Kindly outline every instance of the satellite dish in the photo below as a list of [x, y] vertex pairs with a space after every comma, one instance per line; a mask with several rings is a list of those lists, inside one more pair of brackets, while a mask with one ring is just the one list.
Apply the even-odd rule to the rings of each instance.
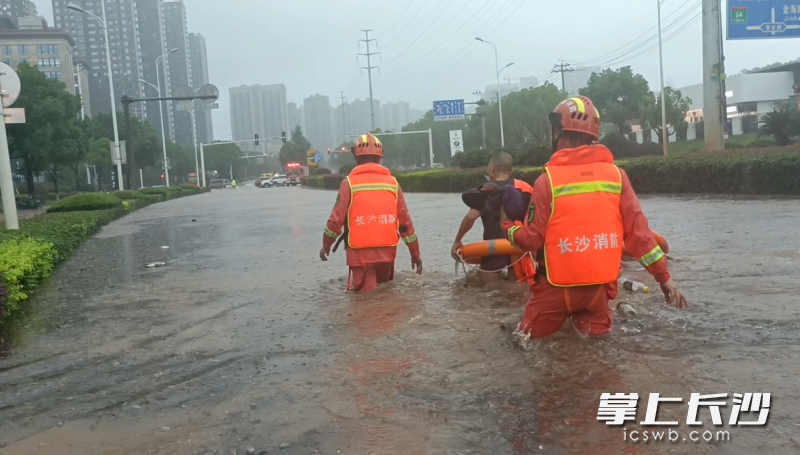
[[211, 84], [206, 84], [201, 86], [197, 94], [202, 97], [210, 97], [203, 100], [206, 104], [214, 104], [218, 100], [219, 96], [219, 91], [217, 87]]
[[3, 107], [9, 107], [17, 100], [21, 92], [21, 83], [18, 75], [14, 69], [5, 63], [0, 62], [0, 91], [2, 91], [2, 103]]

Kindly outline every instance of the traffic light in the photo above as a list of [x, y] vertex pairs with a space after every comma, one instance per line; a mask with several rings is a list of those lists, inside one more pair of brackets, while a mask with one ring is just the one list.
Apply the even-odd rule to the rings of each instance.
[[165, 178], [165, 174], [162, 173], [160, 176], [161, 180], [165, 180], [166, 176]]
[[281, 134], [283, 144], [287, 142], [287, 136], [285, 131], [284, 130]]
[[254, 135], [255, 145], [258, 146], [259, 144], [259, 135], [257, 134]]
[[344, 146], [342, 146], [341, 151], [341, 153], [346, 153], [346, 147]]
[[331, 149], [330, 148], [328, 149], [327, 150], [328, 155], [332, 154], [331, 153]]

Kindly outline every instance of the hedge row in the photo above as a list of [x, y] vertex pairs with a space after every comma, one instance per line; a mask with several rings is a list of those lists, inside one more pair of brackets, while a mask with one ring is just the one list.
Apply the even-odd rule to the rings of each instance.
[[8, 315], [19, 309], [19, 305], [28, 298], [31, 290], [46, 280], [57, 265], [67, 259], [70, 255], [83, 241], [99, 231], [101, 227], [126, 214], [154, 202], [208, 191], [200, 188], [170, 190], [168, 199], [158, 195], [151, 196], [133, 191], [126, 191], [108, 194], [100, 193], [81, 194], [64, 199], [48, 209], [48, 213], [35, 218], [20, 221], [20, 229], [13, 231], [0, 229], [0, 326]]
[[[622, 161], [616, 163], [626, 171], [637, 193], [664, 194], [676, 193], [697, 194], [701, 193], [716, 194], [800, 194], [800, 148], [773, 148], [772, 149], [742, 150], [713, 154], [696, 153], [674, 158], [647, 158]], [[396, 178], [405, 192], [463, 192], [486, 181], [485, 169], [461, 170], [451, 168], [410, 173], [397, 174]], [[304, 186], [329, 189], [338, 189], [344, 174], [306, 177]], [[541, 173], [541, 168], [515, 169], [515, 177], [532, 184]]]

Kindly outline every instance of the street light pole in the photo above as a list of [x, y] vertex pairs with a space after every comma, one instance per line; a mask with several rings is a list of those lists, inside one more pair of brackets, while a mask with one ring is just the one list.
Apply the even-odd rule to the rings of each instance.
[[660, 76], [661, 94], [662, 136], [664, 157], [668, 156], [669, 135], [667, 130], [666, 109], [666, 97], [664, 87], [664, 75], [662, 41], [661, 7], [663, 0], [656, 0], [658, 4], [658, 19], [659, 41]]
[[[164, 125], [163, 106], [163, 100], [159, 100], [159, 106], [162, 134], [162, 145], [165, 175], [165, 181], [166, 187], [170, 187], [170, 182], [169, 169], [166, 146], [166, 130]], [[159, 62], [169, 55], [178, 51], [177, 47], [160, 56], [156, 59], [157, 79], [158, 87], [157, 85], [158, 97], [162, 97]]]
[[112, 120], [114, 132], [114, 155], [113, 157], [116, 161], [117, 172], [118, 190], [122, 191], [124, 188], [122, 166], [122, 160], [119, 137], [118, 125], [116, 112], [115, 93], [113, 80], [112, 63], [110, 51], [110, 44], [107, 25], [105, 0], [101, 0], [102, 19], [90, 12], [73, 3], [68, 4], [67, 8], [90, 16], [99, 22], [103, 29], [106, 47], [107, 70], [110, 94]]
[[500, 78], [499, 80], [500, 70], [498, 60], [498, 54], [496, 46], [493, 43], [486, 41], [479, 37], [476, 37], [475, 39], [490, 45], [493, 49], [495, 54], [496, 78], [496, 82], [499, 113], [500, 124], [501, 140], [501, 147], [505, 147], [504, 134], [503, 118], [502, 107], [502, 99], [499, 92], [500, 88]]

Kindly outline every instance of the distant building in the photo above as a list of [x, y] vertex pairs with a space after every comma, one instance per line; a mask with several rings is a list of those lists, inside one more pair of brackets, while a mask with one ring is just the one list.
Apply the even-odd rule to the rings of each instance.
[[304, 131], [306, 137], [315, 149], [322, 150], [336, 146], [333, 136], [332, 129], [333, 125], [331, 115], [331, 109], [328, 97], [318, 94], [304, 99], [304, 113], [306, 129]]
[[410, 110], [410, 115], [409, 122], [412, 123], [416, 122], [425, 117], [426, 111], [414, 109]]
[[259, 134], [259, 138], [267, 138], [266, 143], [272, 145], [268, 150], [280, 149], [280, 145], [268, 138], [280, 137], [282, 132], [287, 131], [287, 138], [291, 139], [286, 112], [287, 103], [286, 98], [286, 86], [282, 84], [274, 84], [272, 85], [245, 85], [230, 89], [230, 112], [232, 136], [232, 140], [244, 140], [253, 139], [255, 134]]
[[381, 128], [384, 130], [394, 131], [399, 132], [405, 126], [411, 122], [411, 113], [410, 104], [406, 102], [401, 101], [397, 102], [388, 102], [382, 106]]
[[[209, 83], [208, 59], [205, 38], [200, 34], [194, 33], [190, 33], [189, 38], [191, 77], [193, 84], [193, 88], [198, 88]], [[207, 107], [207, 103], [201, 100], [194, 100], [194, 106], [197, 137], [199, 142], [204, 143], [209, 143], [214, 141], [212, 117], [210, 110]]]
[[539, 82], [538, 78], [533, 76], [527, 77], [521, 77], [519, 81], [519, 86], [520, 90], [526, 89], [530, 89], [535, 88], [539, 86]]
[[489, 102], [497, 102], [498, 92], [501, 98], [503, 98], [514, 92], [519, 91], [519, 83], [505, 83], [507, 84], [493, 85], [489, 85], [482, 93], [482, 97], [484, 101]]
[[[73, 3], [98, 16], [102, 15], [99, 2], [95, 0], [53, 0], [54, 25], [68, 32], [74, 42], [74, 59], [84, 64], [89, 76], [91, 110], [93, 114], [110, 112], [111, 104], [108, 83], [108, 68], [106, 68], [106, 54], [103, 29], [91, 16], [67, 9], [67, 5]], [[141, 94], [140, 81], [144, 62], [140, 60], [139, 47], [139, 30], [144, 24], [137, 16], [137, 10], [149, 2], [161, 2], [159, 0], [119, 0], [114, 2], [106, 2], [106, 14], [109, 26], [108, 30], [115, 90], [114, 101], [118, 110], [122, 110], [120, 99], [124, 94], [138, 99]], [[136, 106], [138, 114], [143, 112], [140, 106]], [[158, 32], [158, 23], [154, 28]]]
[[305, 130], [304, 125], [304, 120], [303, 116], [302, 107], [298, 107], [296, 103], [291, 102], [287, 104], [287, 111], [289, 130], [293, 131], [297, 127], [301, 127], [301, 130]]
[[[160, 57], [168, 52], [165, 21], [164, 6], [163, 0], [136, 0], [131, 5], [134, 11], [137, 24], [135, 31], [138, 42], [138, 56], [139, 78], [157, 86], [161, 86], [161, 95], [166, 96], [171, 95], [170, 72], [171, 59], [161, 59], [162, 63], [155, 65]], [[167, 139], [175, 141], [175, 131], [173, 117], [173, 111], [167, 102], [150, 101], [143, 103], [136, 103], [131, 107], [138, 107], [142, 112], [145, 118], [158, 133], [165, 130]], [[144, 98], [154, 98], [159, 94], [156, 89], [143, 82], [138, 84]], [[105, 57], [101, 48], [100, 58]], [[161, 116], [162, 109], [164, 114], [163, 122]], [[118, 46], [111, 38], [114, 47]]]
[[34, 17], [38, 16], [38, 12], [35, 3], [30, 0], [0, 0], [0, 15], [16, 18], [23, 17]]
[[[43, 18], [37, 17], [26, 17], [10, 18], [6, 17], [0, 23], [0, 57], [2, 61], [13, 68], [24, 62], [37, 67], [49, 78], [63, 82], [67, 91], [73, 95], [77, 94], [74, 78], [75, 69], [73, 50], [73, 41], [64, 30], [47, 27]], [[88, 102], [90, 96], [85, 94], [84, 102]]]
[[[192, 71], [190, 63], [191, 56], [189, 50], [189, 37], [185, 6], [182, 0], [163, 2], [167, 50], [177, 49], [177, 52], [170, 54], [168, 64], [170, 93], [174, 95], [176, 89], [183, 88], [195, 89], [192, 79]], [[187, 104], [174, 101], [167, 103], [173, 110], [175, 142], [189, 147], [194, 144], [191, 116], [190, 111], [178, 109], [182, 105]]]
[[[774, 110], [782, 104], [792, 101], [796, 102], [793, 85], [800, 82], [800, 62], [793, 66], [789, 65], [777, 68], [771, 68], [762, 72], [740, 74], [729, 76], [725, 82], [726, 92], [726, 107], [730, 133], [734, 135], [753, 133], [757, 132], [759, 120], [768, 113]], [[703, 83], [680, 88], [681, 95], [691, 99], [690, 109], [687, 113], [687, 122], [692, 124], [704, 121], [704, 108]], [[691, 133], [687, 139], [694, 139]]]
[[591, 76], [594, 71], [592, 68], [582, 67], [576, 67], [571, 71], [564, 73], [564, 88], [569, 96], [576, 96], [579, 94], [579, 90], [586, 87]]
[[357, 99], [349, 104], [349, 111], [353, 129], [353, 134], [363, 134], [373, 130], [372, 125], [372, 113], [374, 109], [375, 115], [375, 128], [380, 128], [380, 119], [381, 105], [379, 100], [373, 100], [373, 109], [371, 111], [369, 100], [361, 100]]

